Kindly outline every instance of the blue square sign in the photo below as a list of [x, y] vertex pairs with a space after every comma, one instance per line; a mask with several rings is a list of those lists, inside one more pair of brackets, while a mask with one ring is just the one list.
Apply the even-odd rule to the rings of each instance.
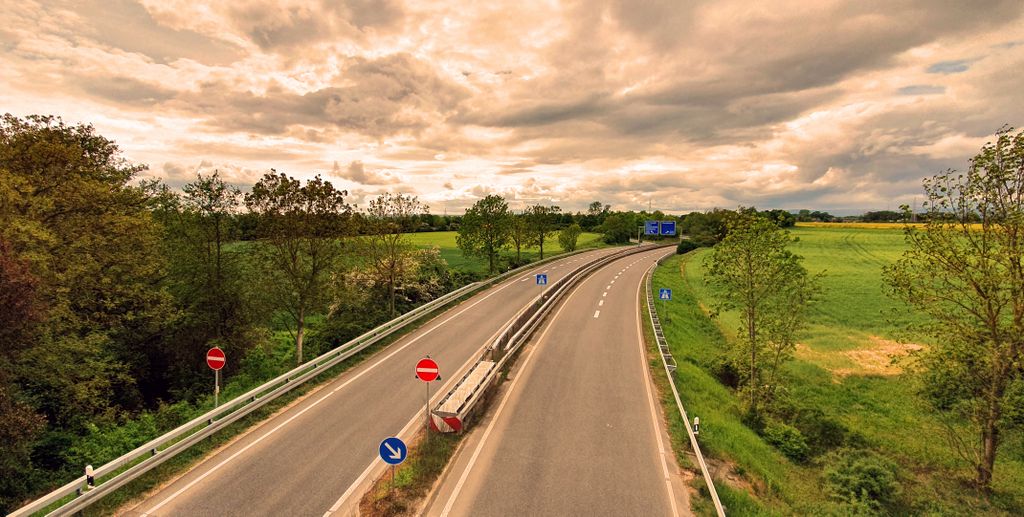
[[659, 221], [645, 221], [645, 235], [658, 235], [659, 231]]
[[671, 289], [667, 288], [660, 288], [659, 293], [659, 299], [662, 300], [672, 300], [672, 293]]
[[536, 277], [536, 284], [539, 285], [547, 285], [548, 281], [548, 277], [547, 274], [537, 274]]
[[676, 223], [673, 221], [661, 221], [661, 225], [660, 232], [661, 235], [676, 235]]

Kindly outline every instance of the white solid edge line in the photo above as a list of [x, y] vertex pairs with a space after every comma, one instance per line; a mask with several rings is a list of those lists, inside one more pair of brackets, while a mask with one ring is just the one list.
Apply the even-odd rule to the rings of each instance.
[[675, 499], [664, 443], [662, 439], [654, 398], [651, 386], [652, 380], [647, 361], [639, 307], [641, 303], [640, 298], [644, 275], [637, 286], [636, 299], [638, 309], [636, 313], [637, 342], [640, 353], [640, 365], [643, 371], [644, 383], [647, 395], [654, 433], [656, 438], [658, 449], [661, 459], [669, 501], [673, 516], [679, 516]]
[[152, 514], [194, 486], [249, 449], [254, 446], [338, 391], [375, 368], [395, 355], [453, 319], [506, 288], [514, 284], [514, 282], [507, 282], [488, 294], [415, 337], [407, 343], [396, 349], [367, 368], [360, 372], [292, 416], [215, 466], [187, 484], [183, 487], [142, 514], [144, 516]]
[[[484, 433], [454, 489], [452, 494], [441, 512], [441, 517], [446, 517], [450, 514], [451, 510], [486, 442], [516, 386], [523, 375], [515, 376]], [[534, 354], [540, 347], [551, 328], [564, 308], [569, 306], [571, 298], [581, 291], [583, 286], [590, 278], [586, 278], [578, 285], [551, 319], [548, 325], [538, 339], [535, 347], [531, 349], [519, 372], [524, 372]], [[674, 497], [670, 497], [674, 515], [679, 516], [675, 508]], [[663, 468], [667, 473], [667, 468], [663, 463]], [[661, 443], [659, 434], [657, 442]], [[650, 396], [650, 389], [648, 385], [648, 393]], [[638, 297], [640, 288], [638, 285]]]
[[569, 301], [576, 293], [580, 292], [581, 282], [574, 290], [551, 319], [544, 331], [537, 340], [537, 344], [531, 348], [520, 369], [519, 374], [515, 375], [510, 385], [483, 434], [466, 467], [459, 479], [449, 499], [446, 503], [441, 513], [441, 517], [447, 517], [451, 511], [454, 504], [478, 458], [487, 440], [519, 381], [523, 376], [522, 374], [537, 350], [539, 349], [553, 324], [564, 309], [570, 305]]
[[[367, 467], [355, 481], [350, 485], [339, 499], [332, 505], [330, 509], [323, 514], [323, 517], [328, 517], [337, 512], [352, 494], [365, 480], [369, 476], [380, 461], [379, 456], [374, 458]], [[432, 398], [433, 400], [442, 396], [447, 393], [448, 388], [459, 376], [451, 376], [449, 380]], [[416, 414], [396, 436], [402, 436], [406, 434], [411, 426], [418, 424], [420, 416]], [[479, 357], [476, 355], [471, 355], [469, 359], [456, 371], [461, 373], [469, 367]], [[490, 342], [501, 331], [500, 327], [494, 334], [485, 341], [485, 345]], [[589, 255], [592, 253], [587, 253], [583, 255]]]

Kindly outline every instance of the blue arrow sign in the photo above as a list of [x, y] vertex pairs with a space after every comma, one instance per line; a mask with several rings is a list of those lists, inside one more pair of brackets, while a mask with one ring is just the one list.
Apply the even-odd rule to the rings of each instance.
[[661, 235], [676, 235], [676, 223], [673, 221], [661, 221]]
[[672, 300], [672, 293], [671, 289], [667, 288], [660, 288], [659, 291], [659, 299], [662, 300]]
[[648, 220], [650, 221], [645, 221], [645, 235], [658, 235], [659, 231], [659, 221], [654, 221]]
[[547, 274], [537, 274], [536, 277], [536, 284], [539, 285], [547, 285], [548, 281], [548, 277]]
[[381, 442], [379, 449], [380, 457], [387, 463], [391, 465], [401, 464], [407, 456], [407, 446], [402, 440], [396, 437], [389, 437]]

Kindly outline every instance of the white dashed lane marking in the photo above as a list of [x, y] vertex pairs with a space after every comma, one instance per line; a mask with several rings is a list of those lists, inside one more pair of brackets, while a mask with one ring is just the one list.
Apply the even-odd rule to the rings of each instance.
[[600, 312], [600, 310], [595, 311], [593, 318], [599, 318]]
[[599, 301], [599, 306], [603, 306], [604, 301], [603, 299]]

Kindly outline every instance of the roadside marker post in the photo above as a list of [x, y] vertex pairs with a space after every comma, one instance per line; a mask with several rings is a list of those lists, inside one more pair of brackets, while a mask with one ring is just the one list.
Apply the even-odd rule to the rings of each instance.
[[214, 347], [207, 351], [206, 360], [209, 367], [215, 371], [215, 388], [214, 392], [215, 400], [215, 409], [219, 404], [219, 393], [220, 389], [219, 382], [219, 371], [223, 368], [226, 363], [226, 358], [224, 352], [218, 347]]
[[425, 424], [428, 438], [430, 429], [430, 391], [429, 387], [431, 381], [440, 380], [439, 367], [437, 363], [433, 360], [428, 355], [417, 363], [416, 368], [416, 376], [426, 384], [426, 399], [425, 410], [426, 420]]

